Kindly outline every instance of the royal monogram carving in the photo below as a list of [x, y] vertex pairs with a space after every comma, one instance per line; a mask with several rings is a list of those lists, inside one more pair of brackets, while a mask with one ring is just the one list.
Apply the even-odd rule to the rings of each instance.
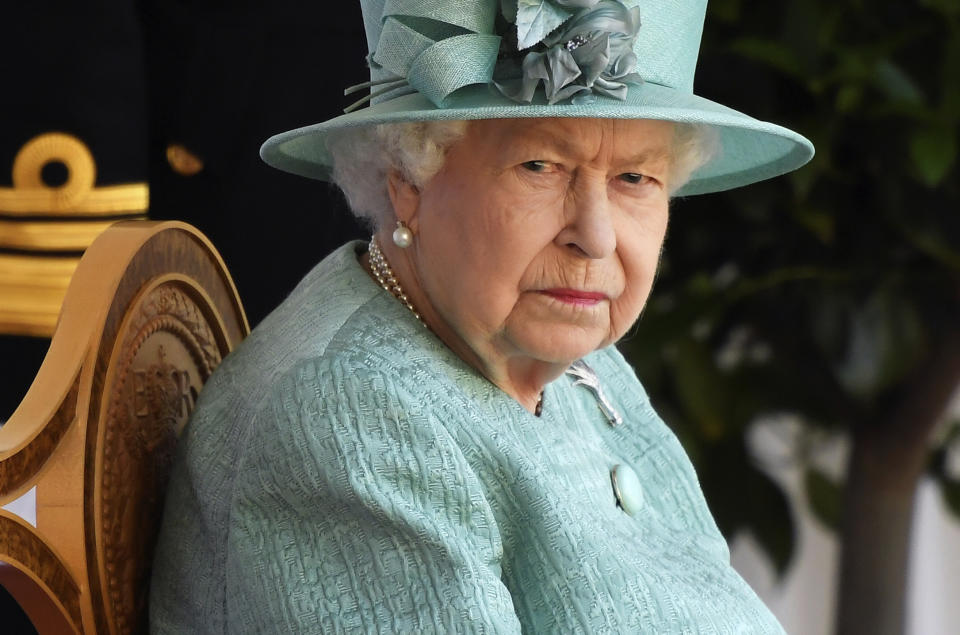
[[188, 419], [200, 389], [223, 357], [211, 326], [187, 285], [171, 280], [155, 288], [144, 297], [119, 335], [121, 356], [107, 372], [108, 381], [114, 381], [114, 398], [103, 421], [102, 465], [99, 515], [102, 527], [99, 537], [104, 577], [105, 600], [120, 634], [145, 630], [149, 564], [162, 511], [162, 503], [177, 437]]

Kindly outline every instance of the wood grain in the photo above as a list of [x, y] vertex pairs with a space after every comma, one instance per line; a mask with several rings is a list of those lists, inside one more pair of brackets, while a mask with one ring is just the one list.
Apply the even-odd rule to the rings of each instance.
[[[0, 432], [0, 497], [10, 497], [37, 486], [38, 526], [24, 535], [22, 524], [0, 527], [0, 558], [8, 552], [8, 562], [23, 574], [18, 583], [35, 579], [34, 597], [38, 589], [65, 607], [80, 633], [120, 634], [145, 632], [150, 565], [176, 440], [188, 418], [201, 388], [221, 360], [250, 331], [232, 281], [219, 256], [206, 238], [185, 223], [123, 222], [110, 227], [87, 250], [69, 287], [48, 355], [24, 401]], [[18, 602], [30, 601], [21, 588]]]

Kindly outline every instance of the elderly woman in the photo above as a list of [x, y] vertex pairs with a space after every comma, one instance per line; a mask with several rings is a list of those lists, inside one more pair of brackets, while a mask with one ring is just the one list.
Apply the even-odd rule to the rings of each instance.
[[810, 158], [813, 148], [801, 136], [695, 97], [690, 88], [706, 3], [598, 0], [368, 1], [362, 4], [370, 45], [373, 105], [321, 124], [279, 135], [264, 144], [264, 159], [281, 169], [338, 182], [354, 211], [374, 227], [370, 244], [348, 243], [322, 261], [211, 377], [182, 441], [170, 488], [152, 587], [151, 622], [154, 632], [651, 632], [781, 632], [781, 627], [733, 569], [684, 451], [655, 413], [633, 371], [613, 346], [638, 318], [651, 290], [667, 226], [670, 197], [736, 187], [795, 168]]

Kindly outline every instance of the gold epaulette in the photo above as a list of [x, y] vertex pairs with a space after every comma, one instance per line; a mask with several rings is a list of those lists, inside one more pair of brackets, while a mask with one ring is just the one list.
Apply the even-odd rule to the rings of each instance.
[[[0, 187], [0, 333], [25, 335], [48, 336], [52, 334], [66, 288], [82, 253], [103, 230], [116, 221], [145, 218], [148, 207], [149, 191], [146, 183], [96, 186], [96, 164], [88, 147], [78, 138], [69, 134], [54, 132], [38, 135], [23, 145], [15, 157], [12, 173], [13, 188]], [[62, 163], [67, 172], [66, 182], [58, 186], [47, 185], [41, 176], [44, 167], [52, 163]]]

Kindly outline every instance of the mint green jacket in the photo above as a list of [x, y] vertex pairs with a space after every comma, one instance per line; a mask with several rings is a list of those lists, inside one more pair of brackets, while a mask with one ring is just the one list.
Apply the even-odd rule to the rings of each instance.
[[[631, 368], [612, 346], [587, 357], [625, 422], [610, 427], [592, 392], [565, 375], [546, 386], [542, 417], [532, 415], [453, 354], [392, 297], [370, 280], [357, 261], [362, 243], [350, 243], [326, 258], [217, 370], [207, 384], [179, 446], [154, 566], [150, 605], [151, 630], [155, 633], [638, 633], [781, 633], [779, 624], [730, 565], [727, 547], [708, 511], [690, 463], [675, 437], [658, 418]], [[609, 473], [617, 465], [629, 466], [640, 479], [631, 517], [617, 503]]]

